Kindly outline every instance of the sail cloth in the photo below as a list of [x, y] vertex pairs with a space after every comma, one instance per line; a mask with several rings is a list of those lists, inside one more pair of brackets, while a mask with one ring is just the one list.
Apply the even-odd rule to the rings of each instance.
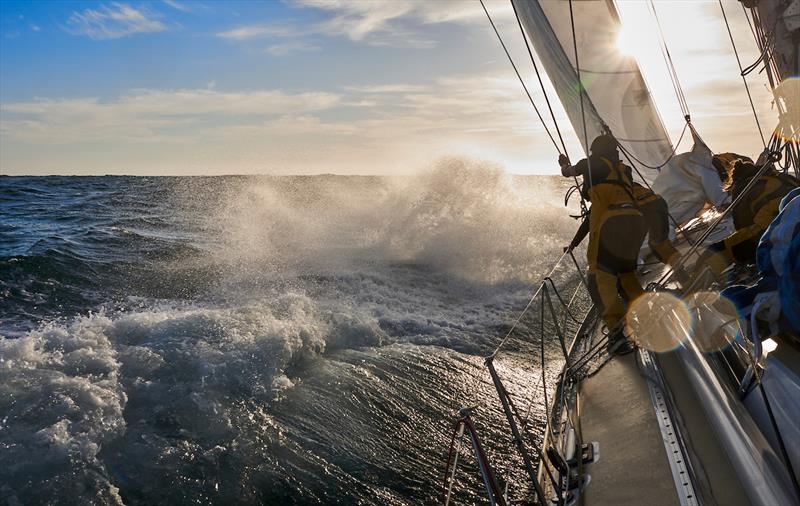
[[723, 189], [721, 180], [712, 163], [713, 153], [692, 128], [691, 132], [694, 143], [692, 150], [687, 152], [676, 155], [662, 168], [658, 175], [652, 183], [652, 188], [654, 192], [662, 196], [668, 204], [670, 214], [677, 224], [683, 224], [696, 217], [699, 212], [708, 204], [719, 206], [729, 201], [729, 196]]
[[[672, 155], [672, 144], [659, 115], [635, 58], [620, 53], [616, 48], [621, 24], [613, 0], [577, 1], [573, 3], [574, 20], [581, 79], [585, 90], [583, 107], [586, 121], [586, 136], [581, 111], [580, 88], [575, 57], [569, 2], [564, 0], [512, 0], [527, 34], [554, 87], [585, 152], [593, 139], [602, 133], [604, 123], [624, 148], [644, 164], [654, 166], [662, 165]], [[643, 168], [639, 163], [635, 163], [649, 183], [656, 177], [657, 171]]]

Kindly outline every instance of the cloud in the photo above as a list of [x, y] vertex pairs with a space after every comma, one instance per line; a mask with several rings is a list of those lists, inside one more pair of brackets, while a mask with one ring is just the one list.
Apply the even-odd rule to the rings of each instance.
[[31, 24], [30, 27], [31, 31], [36, 32], [37, 32], [41, 31], [41, 27], [37, 25], [33, 24]]
[[373, 94], [394, 93], [408, 93], [421, 92], [429, 89], [429, 87], [421, 84], [384, 84], [382, 85], [349, 86], [345, 88], [350, 91]]
[[539, 126], [514, 78], [503, 75], [458, 75], [420, 83], [399, 83], [343, 88], [340, 93], [316, 91], [291, 94], [276, 90], [237, 92], [208, 89], [166, 90], [134, 90], [109, 102], [97, 98], [43, 99], [9, 103], [0, 106], [4, 165], [13, 170], [53, 167], [53, 161], [73, 161], [71, 166], [85, 169], [153, 172], [157, 166], [172, 174], [181, 167], [213, 167], [220, 172], [276, 171], [287, 173], [341, 172], [350, 173], [378, 173], [396, 170], [411, 171], [444, 154], [468, 154], [507, 162], [513, 156], [531, 166], [534, 157], [550, 154]]
[[214, 129], [216, 125], [257, 123], [287, 115], [302, 115], [331, 108], [340, 103], [340, 95], [323, 92], [288, 94], [278, 90], [268, 90], [248, 92], [222, 92], [210, 89], [157, 90], [135, 90], [113, 101], [104, 102], [96, 98], [64, 99], [38, 99], [33, 101], [8, 103], [1, 105], [3, 137], [20, 141], [46, 144], [91, 142], [101, 139], [113, 139], [119, 141], [161, 140], [166, 141], [184, 139], [186, 135], [198, 129]]
[[237, 92], [203, 88], [176, 90], [133, 90], [113, 100], [54, 98], [7, 103], [0, 106], [0, 133], [3, 165], [8, 171], [49, 172], [61, 170], [142, 173], [231, 173], [254, 172], [294, 173], [378, 173], [407, 172], [420, 168], [441, 155], [467, 155], [491, 159], [522, 170], [549, 168], [552, 151], [515, 78], [505, 73], [456, 75], [423, 82], [366, 85], [343, 88], [337, 94], [323, 91], [291, 94], [276, 90]]
[[[445, 2], [421, 2], [417, 0], [374, 0], [362, 2], [346, 2], [339, 0], [295, 0], [296, 5], [330, 11], [334, 16], [323, 24], [323, 29], [333, 34], [344, 35], [353, 40], [365, 40], [370, 36], [403, 35], [406, 31], [399, 26], [405, 20], [426, 24], [433, 24], [451, 22], [474, 22], [483, 19], [484, 14], [480, 6], [472, 0], [452, 0]], [[508, 7], [501, 9], [495, 8], [495, 12], [508, 11]]]
[[239, 41], [256, 38], [271, 37], [287, 37], [299, 35], [303, 32], [284, 23], [280, 25], [261, 24], [253, 25], [246, 25], [216, 33], [215, 35], [221, 38]]
[[165, 4], [174, 9], [178, 10], [182, 12], [192, 12], [192, 8], [185, 4], [176, 0], [162, 0]]
[[316, 51], [321, 49], [320, 46], [315, 45], [302, 41], [291, 41], [289, 42], [274, 44], [269, 46], [264, 49], [265, 53], [275, 56], [284, 56], [290, 53], [297, 52], [301, 52]]
[[99, 9], [87, 9], [82, 12], [73, 12], [67, 22], [69, 26], [68, 31], [73, 34], [86, 36], [95, 40], [119, 38], [138, 33], [148, 33], [166, 31], [166, 26], [155, 18], [155, 15], [144, 8], [137, 9], [123, 3], [113, 3], [109, 5], [101, 5]]
[[[245, 25], [217, 33], [219, 37], [237, 40], [270, 37], [292, 37], [314, 35], [323, 35], [331, 37], [343, 37], [353, 41], [379, 46], [426, 48], [435, 47], [436, 41], [420, 34], [425, 31], [420, 25], [447, 23], [466, 23], [485, 22], [484, 14], [479, 4], [471, 0], [427, 1], [411, 0], [380, 0], [358, 1], [324, 0], [294, 0], [293, 4], [298, 7], [313, 9], [328, 14], [327, 18], [315, 23], [310, 23], [301, 28], [285, 24], [278, 25], [262, 24]], [[487, 2], [495, 20], [509, 19], [514, 13], [506, 2]]]

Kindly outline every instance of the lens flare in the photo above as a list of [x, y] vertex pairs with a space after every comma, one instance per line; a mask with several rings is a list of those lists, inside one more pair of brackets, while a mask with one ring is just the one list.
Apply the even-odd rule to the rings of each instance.
[[629, 334], [641, 347], [654, 352], [665, 352], [677, 348], [684, 340], [688, 339], [691, 332], [692, 324], [691, 316], [685, 304], [677, 297], [669, 293], [647, 292], [638, 298], [631, 304], [626, 316], [626, 328]]
[[694, 321], [694, 332], [693, 339], [700, 349], [705, 352], [718, 351], [730, 345], [740, 335], [740, 317], [736, 307], [732, 302], [717, 292], [705, 291], [695, 293], [687, 298], [686, 303]]
[[785, 142], [790, 142], [796, 145], [800, 142], [800, 77], [790, 77], [781, 82], [774, 90], [774, 96], [780, 112], [779, 117], [779, 123], [775, 131], [778, 136]]

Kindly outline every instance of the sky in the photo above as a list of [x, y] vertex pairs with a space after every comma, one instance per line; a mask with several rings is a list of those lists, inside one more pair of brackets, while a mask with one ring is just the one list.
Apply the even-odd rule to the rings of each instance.
[[[485, 160], [518, 174], [555, 173], [557, 154], [530, 105], [477, 0], [367, 0], [201, 1], [177, 0], [100, 2], [1, 0], [0, 5], [0, 174], [319, 174], [404, 174], [426, 169], [443, 156], [464, 156]], [[761, 143], [716, 0], [656, 1], [656, 6], [696, 127], [712, 150], [757, 154]], [[644, 1], [617, 1], [626, 31], [620, 47], [636, 56], [674, 143], [684, 122], [657, 45], [653, 18]], [[538, 105], [545, 105], [508, 1], [485, 1]], [[753, 62], [759, 54], [739, 1], [729, 0], [725, 4], [744, 65]], [[752, 74], [748, 79], [762, 124], [769, 132], [777, 121], [764, 75]], [[579, 146], [563, 111], [557, 104], [556, 113], [574, 159], [580, 155]]]

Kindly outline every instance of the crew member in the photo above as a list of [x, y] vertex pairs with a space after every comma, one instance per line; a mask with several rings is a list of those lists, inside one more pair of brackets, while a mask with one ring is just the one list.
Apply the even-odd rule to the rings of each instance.
[[[587, 252], [588, 262], [588, 284], [592, 298], [601, 311], [602, 317], [609, 330], [609, 352], [620, 353], [632, 349], [623, 332], [621, 323], [626, 311], [626, 302], [631, 302], [644, 291], [635, 273], [639, 250], [646, 234], [646, 227], [632, 190], [630, 168], [620, 162], [616, 141], [611, 135], [601, 135], [592, 142], [589, 157], [572, 166], [564, 154], [559, 157], [562, 175], [566, 177], [583, 176], [583, 195], [592, 203], [588, 218], [589, 244]], [[619, 296], [618, 285], [625, 293], [625, 300]]]
[[632, 189], [638, 205], [644, 217], [648, 234], [648, 244], [655, 257], [663, 263], [674, 267], [678, 265], [681, 256], [670, 240], [669, 234], [670, 230], [668, 205], [664, 199], [650, 189], [638, 183], [632, 182]]
[[[631, 182], [632, 193], [643, 216], [647, 230], [649, 247], [658, 260], [665, 264], [675, 267], [680, 259], [680, 254], [669, 239], [669, 229], [670, 231], [668, 208], [663, 198], [644, 186], [636, 182]], [[589, 220], [584, 220], [578, 230], [569, 247], [570, 250], [576, 248], [589, 232]]]
[[[754, 262], [759, 239], [772, 221], [777, 216], [780, 202], [789, 192], [800, 185], [796, 178], [779, 172], [771, 167], [759, 179], [748, 193], [747, 197], [741, 200], [732, 211], [735, 232], [721, 241], [710, 245], [698, 261], [698, 267], [708, 266], [714, 275], [718, 276], [732, 263], [748, 264]], [[740, 195], [748, 184], [759, 172], [760, 167], [747, 160], [739, 159], [730, 165], [725, 187], [734, 201]]]

